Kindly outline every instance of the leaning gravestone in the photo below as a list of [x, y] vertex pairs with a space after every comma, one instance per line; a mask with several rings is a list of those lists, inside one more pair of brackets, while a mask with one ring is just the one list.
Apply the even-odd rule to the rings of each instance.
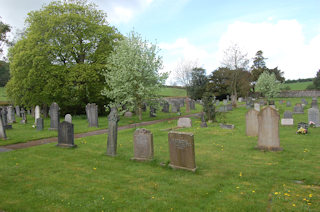
[[56, 104], [55, 102], [51, 104], [49, 112], [50, 118], [50, 126], [49, 130], [58, 130], [59, 124], [59, 111], [60, 109], [57, 103]]
[[36, 122], [36, 121], [39, 117], [40, 119], [40, 106], [37, 105], [35, 108], [35, 124]]
[[258, 111], [254, 109], [250, 109], [246, 114], [246, 135], [249, 136], [258, 136], [258, 125], [259, 127], [258, 120], [258, 116], [259, 112]]
[[58, 142], [57, 146], [62, 147], [68, 147], [72, 148], [78, 146], [74, 144], [74, 125], [71, 123], [64, 121], [63, 122], [59, 124], [58, 129]]
[[71, 123], [72, 123], [72, 118], [71, 114], [66, 114], [65, 117], [65, 121]]
[[162, 112], [167, 113], [169, 112], [169, 104], [166, 100], [163, 104]]
[[5, 140], [7, 139], [6, 132], [3, 122], [2, 118], [2, 114], [0, 112], [0, 117], [1, 115], [0, 120], [0, 139]]
[[88, 123], [89, 127], [98, 127], [98, 105], [97, 105], [94, 103], [90, 104], [89, 102], [86, 106], [86, 111]]
[[21, 116], [20, 113], [20, 107], [19, 106], [15, 106], [16, 114], [19, 118]]
[[260, 104], [258, 103], [254, 103], [254, 108], [256, 111], [260, 111]]
[[319, 109], [315, 108], [312, 108], [308, 109], [308, 121], [310, 125], [310, 122], [313, 122], [315, 125], [315, 127], [320, 127], [320, 120], [319, 113]]
[[291, 102], [289, 101], [286, 102], [286, 107], [291, 107]]
[[44, 129], [44, 121], [41, 117], [37, 119], [36, 122], [36, 128], [39, 132], [40, 131]]
[[192, 127], [192, 122], [190, 118], [180, 118], [179, 117], [177, 126], [183, 128], [188, 128]]
[[173, 168], [189, 170], [194, 172], [195, 170], [196, 172], [195, 154], [194, 143], [194, 136], [192, 133], [178, 132], [173, 132], [173, 131], [168, 133], [169, 150], [170, 154], [170, 162], [169, 166]]
[[292, 115], [292, 112], [290, 111], [285, 111], [284, 113], [284, 117], [285, 118], [281, 119], [281, 125], [286, 126], [291, 126], [295, 123], [294, 122]]
[[153, 136], [151, 132], [150, 131], [143, 128], [141, 129], [136, 129], [136, 131], [134, 133], [134, 158], [132, 158], [133, 160], [144, 161], [149, 160], [153, 160], [154, 153], [153, 148]]
[[117, 112], [117, 108], [113, 107], [112, 109], [111, 107], [111, 111], [108, 117], [108, 132], [107, 149], [107, 153], [105, 153], [109, 156], [116, 156], [117, 152], [117, 139], [118, 125], [119, 117]]
[[276, 109], [273, 108], [269, 106], [265, 108], [264, 108], [259, 112], [258, 117], [259, 128], [258, 133], [258, 144], [257, 148], [262, 150], [275, 151], [280, 151], [283, 149], [280, 147], [279, 132], [279, 121], [280, 117]]
[[14, 123], [16, 122], [15, 117], [14, 109], [13, 106], [8, 106], [7, 109], [8, 114], [7, 117], [7, 121], [9, 124]]
[[297, 103], [294, 107], [293, 113], [296, 114], [304, 114], [304, 111], [302, 105], [303, 104]]

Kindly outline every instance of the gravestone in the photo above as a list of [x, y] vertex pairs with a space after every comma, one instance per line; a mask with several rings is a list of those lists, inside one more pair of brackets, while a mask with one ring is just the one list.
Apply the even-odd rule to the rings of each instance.
[[97, 105], [94, 103], [88, 103], [86, 106], [86, 113], [88, 122], [88, 126], [91, 127], [98, 127], [98, 105]]
[[179, 103], [175, 102], [173, 102], [171, 106], [171, 112], [175, 113], [180, 112], [180, 107]]
[[177, 126], [183, 128], [188, 128], [192, 127], [192, 122], [190, 118], [179, 118], [178, 121]]
[[195, 102], [197, 101], [194, 100], [190, 100], [190, 109], [192, 110], [196, 110]]
[[58, 129], [58, 142], [57, 146], [62, 147], [67, 147], [72, 148], [78, 146], [74, 144], [74, 125], [71, 123], [64, 121], [63, 122], [59, 124]]
[[254, 103], [254, 108], [256, 111], [260, 111], [260, 104], [258, 103]]
[[259, 128], [258, 120], [258, 116], [259, 112], [254, 109], [250, 109], [246, 114], [246, 135], [249, 136], [258, 136], [258, 126]]
[[220, 102], [219, 100], [216, 100], [216, 106], [219, 106]]
[[189, 98], [186, 98], [185, 101], [186, 109], [186, 113], [189, 113], [190, 111], [190, 105], [191, 103]]
[[153, 160], [154, 153], [153, 148], [153, 135], [150, 131], [143, 128], [141, 129], [138, 128], [134, 133], [134, 158], [132, 158], [133, 160], [144, 161], [149, 160]]
[[50, 126], [49, 130], [58, 130], [59, 124], [59, 111], [60, 109], [57, 103], [56, 104], [55, 102], [51, 104], [49, 112], [50, 118]]
[[227, 105], [228, 104], [228, 100], [224, 99], [223, 101], [223, 105]]
[[22, 124], [26, 124], [27, 122], [27, 116], [24, 109], [22, 108], [20, 112], [21, 118], [22, 116], [20, 123]]
[[243, 102], [243, 98], [241, 97], [239, 97], [238, 100], [238, 102]]
[[302, 99], [301, 100], [302, 104], [307, 105], [308, 105], [308, 103], [304, 98]]
[[253, 103], [252, 98], [249, 97], [246, 101], [246, 108], [249, 109], [253, 107]]
[[196, 170], [195, 156], [194, 141], [194, 136], [192, 133], [180, 132], [176, 132], [172, 131], [168, 133], [169, 150], [170, 156], [170, 162], [169, 166], [173, 168], [189, 170], [195, 172]]
[[109, 156], [116, 156], [117, 152], [117, 140], [118, 124], [119, 118], [117, 110], [118, 109], [114, 107], [110, 109], [112, 110], [111, 111], [108, 117], [108, 132], [107, 149], [107, 153], [105, 153]]
[[20, 107], [19, 106], [15, 106], [16, 114], [19, 118], [21, 116], [20, 111]]
[[65, 121], [71, 123], [72, 123], [72, 118], [71, 114], [66, 114], [65, 117]]
[[4, 126], [2, 118], [2, 114], [0, 112], [0, 139], [5, 140], [7, 139], [6, 132], [6, 130]]
[[226, 105], [227, 111], [232, 111], [233, 109], [233, 108], [232, 104], [228, 104]]
[[311, 106], [313, 108], [318, 108], [318, 105], [316, 97], [315, 99], [312, 99]]
[[228, 112], [228, 108], [227, 105], [223, 105], [219, 107], [218, 111], [221, 112]]
[[286, 102], [286, 107], [291, 107], [291, 102], [289, 101]]
[[202, 128], [207, 127], [207, 123], [206, 123], [204, 114], [202, 112], [201, 117], [201, 122], [200, 127]]
[[304, 111], [302, 105], [303, 104], [297, 103], [294, 107], [293, 113], [296, 114], [304, 114]]
[[294, 125], [294, 121], [292, 117], [292, 112], [290, 111], [285, 111], [284, 113], [284, 117], [285, 118], [281, 119], [281, 125], [286, 126], [290, 126]]
[[169, 104], [166, 100], [163, 104], [162, 112], [167, 113], [169, 112]]
[[223, 129], [234, 129], [234, 125], [230, 124], [226, 124], [220, 123], [220, 127]]
[[156, 108], [151, 106], [150, 107], [150, 114], [149, 112], [150, 117], [156, 117]]
[[7, 117], [7, 121], [9, 124], [14, 123], [16, 122], [14, 109], [13, 106], [8, 106], [7, 109], [8, 114]]
[[7, 108], [6, 107], [2, 107], [1, 114], [2, 119], [4, 128], [7, 130], [8, 129], [12, 129], [12, 125], [9, 125], [7, 121], [8, 119], [7, 115], [8, 116]]
[[36, 121], [39, 117], [40, 119], [40, 106], [37, 105], [35, 108], [35, 124], [36, 122]]
[[37, 119], [36, 122], [36, 128], [39, 132], [40, 131], [44, 129], [44, 121], [41, 117]]
[[132, 115], [132, 112], [128, 111], [124, 113], [124, 117], [132, 117], [133, 113]]
[[315, 127], [320, 127], [320, 120], [319, 113], [319, 109], [313, 107], [313, 108], [308, 109], [308, 121], [310, 125], [310, 122], [313, 122], [315, 125]]
[[258, 117], [259, 128], [258, 129], [258, 144], [257, 148], [262, 150], [275, 151], [280, 151], [283, 149], [280, 147], [279, 132], [279, 121], [280, 117], [276, 109], [273, 108], [269, 106], [264, 108], [259, 112]]

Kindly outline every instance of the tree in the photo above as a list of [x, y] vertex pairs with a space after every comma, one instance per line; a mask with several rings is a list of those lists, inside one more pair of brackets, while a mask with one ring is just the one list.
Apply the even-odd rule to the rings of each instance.
[[10, 26], [4, 23], [0, 20], [0, 55], [2, 54], [3, 50], [3, 45], [8, 43], [10, 41], [8, 41], [6, 36], [8, 32], [12, 31], [11, 30]]
[[54, 1], [37, 11], [30, 12], [26, 20], [27, 25], [26, 29], [21, 38], [9, 51], [9, 57], [11, 74], [11, 78], [7, 85], [7, 91], [9, 96], [16, 104], [28, 106], [33, 106], [37, 104], [44, 105], [49, 105], [54, 101], [58, 103], [61, 108], [65, 110], [73, 110], [83, 111], [84, 106], [89, 102], [94, 102], [102, 106], [98, 108], [104, 109], [102, 105], [108, 100], [100, 93], [104, 86], [104, 78], [101, 72], [107, 62], [108, 55], [112, 52], [117, 41], [122, 38], [115, 28], [108, 25], [105, 13], [97, 9], [97, 5], [89, 4], [84, 0], [71, 0], [69, 1]]
[[320, 68], [317, 73], [315, 78], [313, 80], [313, 85], [314, 89], [319, 90], [320, 90]]
[[265, 97], [270, 98], [277, 97], [280, 92], [282, 84], [276, 79], [276, 77], [274, 73], [263, 72], [260, 76], [257, 82], [256, 86], [256, 90], [262, 93]]
[[216, 114], [214, 102], [214, 97], [210, 91], [206, 91], [203, 95], [203, 110], [205, 114], [205, 119], [208, 120], [214, 121], [215, 119]]
[[[247, 58], [247, 53], [244, 53], [237, 44], [232, 44], [224, 53], [224, 57], [222, 62], [222, 66], [232, 70], [230, 80], [231, 78], [230, 88], [231, 86], [231, 94], [234, 95], [233, 101], [234, 100], [236, 100], [238, 95], [237, 90], [237, 86], [239, 78], [239, 74], [240, 74], [239, 70], [243, 70], [244, 71], [248, 69], [248, 65], [249, 61]], [[235, 101], [231, 104], [236, 105], [236, 101]]]
[[208, 80], [207, 78], [205, 69], [201, 68], [194, 68], [191, 73], [191, 81], [187, 89], [188, 96], [192, 99], [198, 100], [196, 99], [201, 99], [204, 92], [205, 92]]
[[192, 78], [192, 70], [197, 67], [197, 63], [196, 61], [186, 60], [180, 60], [176, 68], [174, 73], [176, 80], [177, 83], [181, 85], [186, 87], [190, 85]]
[[1, 61], [0, 59], [0, 87], [4, 87], [8, 81], [10, 77], [9, 68], [9, 64], [4, 61]]
[[106, 87], [101, 93], [112, 100], [108, 105], [110, 108], [117, 107], [121, 110], [121, 106], [126, 105], [126, 109], [132, 110], [137, 109], [140, 121], [142, 118], [142, 107], [144, 102], [151, 102], [159, 97], [158, 92], [160, 88], [164, 83], [167, 77], [167, 74], [159, 74], [159, 70], [162, 66], [162, 58], [157, 55], [159, 50], [157, 46], [142, 39], [140, 35], [132, 31], [127, 38], [123, 39], [116, 48], [115, 52], [111, 54], [108, 60], [108, 64], [104, 72]]

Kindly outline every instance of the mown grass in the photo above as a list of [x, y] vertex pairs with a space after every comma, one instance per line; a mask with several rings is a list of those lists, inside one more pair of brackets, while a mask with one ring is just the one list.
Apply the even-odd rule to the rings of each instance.
[[290, 83], [286, 83], [285, 86], [289, 86], [290, 88], [290, 90], [306, 90], [307, 87], [312, 84], [312, 81], [308, 81], [310, 82], [304, 82]]
[[187, 94], [186, 89], [182, 88], [174, 88], [165, 87], [161, 88], [161, 89], [159, 93], [159, 95], [166, 97], [183, 97], [187, 96]]
[[0, 101], [7, 101], [7, 97], [5, 89], [5, 87], [0, 87]]
[[[320, 145], [319, 138], [320, 128], [311, 128], [309, 135], [295, 135], [296, 126], [288, 127], [280, 127], [280, 142], [285, 151], [279, 152], [265, 152], [256, 150], [257, 138], [245, 136], [245, 119], [246, 107], [240, 107], [225, 115], [227, 122], [235, 125], [235, 130], [220, 129], [217, 123], [211, 123], [208, 128], [200, 128], [200, 119], [193, 118], [193, 127], [179, 131], [193, 132], [195, 136], [195, 146], [196, 162], [198, 169], [195, 173], [159, 166], [160, 161], [165, 163], [169, 161], [168, 146], [168, 131], [163, 130], [176, 126], [177, 121], [169, 121], [145, 127], [153, 132], [154, 140], [154, 149], [155, 161], [142, 163], [129, 160], [133, 155], [133, 136], [134, 128], [118, 132], [118, 156], [114, 158], [105, 155], [107, 139], [106, 135], [94, 136], [75, 140], [78, 147], [74, 149], [65, 149], [56, 147], [53, 143], [0, 154], [0, 210], [9, 211], [265, 211], [269, 208], [273, 211], [317, 211], [320, 207]], [[294, 115], [295, 123], [307, 120], [307, 114]], [[281, 113], [288, 108], [284, 105], [277, 105]], [[289, 99], [294, 103], [300, 99]]]
[[[28, 120], [27, 124], [21, 124], [20, 122], [21, 118], [16, 116], [17, 123], [12, 123], [14, 129], [6, 130], [7, 140], [0, 140], [0, 146], [17, 143], [20, 143], [43, 138], [56, 137], [57, 135], [57, 131], [48, 130], [50, 126], [50, 118], [44, 118], [44, 131], [38, 131], [33, 127], [35, 120], [31, 115], [26, 116]], [[100, 129], [104, 129], [108, 128], [108, 123], [107, 116], [100, 116], [98, 120], [99, 127], [88, 127], [88, 123], [85, 115], [71, 117], [74, 125], [74, 133], [80, 133], [92, 131]], [[120, 117], [119, 126], [122, 126], [130, 124], [137, 123], [154, 120], [163, 119], [174, 117], [178, 117], [178, 113], [164, 113], [159, 109], [157, 112], [157, 117], [149, 117], [149, 109], [145, 112], [143, 112], [143, 116], [141, 122], [138, 118], [138, 116], [126, 117], [122, 116]], [[185, 112], [185, 107], [181, 107], [181, 114], [184, 115], [200, 112], [202, 110], [202, 106], [197, 104], [196, 106], [196, 110], [192, 110], [188, 113]], [[60, 119], [61, 123], [64, 119], [62, 116]]]

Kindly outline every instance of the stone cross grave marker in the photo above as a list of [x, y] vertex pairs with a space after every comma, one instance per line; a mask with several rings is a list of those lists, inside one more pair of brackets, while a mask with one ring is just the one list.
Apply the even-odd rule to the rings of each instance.
[[66, 114], [65, 117], [65, 121], [71, 123], [72, 123], [72, 118], [71, 114]]
[[57, 146], [62, 147], [67, 147], [72, 148], [78, 146], [74, 144], [74, 125], [71, 123], [64, 121], [63, 122], [59, 124], [58, 129], [58, 142]]
[[131, 159], [141, 161], [153, 160], [154, 153], [153, 146], [153, 135], [150, 131], [143, 128], [139, 129], [138, 127], [134, 133], [134, 157]]
[[36, 122], [36, 128], [39, 132], [40, 131], [44, 129], [44, 122], [43, 117], [42, 119], [41, 117], [37, 119]]
[[194, 142], [194, 136], [192, 133], [180, 132], [176, 132], [172, 131], [168, 133], [169, 150], [170, 156], [170, 162], [169, 166], [173, 168], [179, 169], [183, 169], [192, 171], [196, 171], [195, 155]]
[[177, 126], [183, 128], [188, 128], [192, 127], [192, 122], [190, 118], [179, 118], [178, 121]]
[[57, 103], [53, 102], [50, 107], [49, 113], [50, 117], [50, 126], [49, 130], [58, 130], [60, 120], [59, 122], [59, 111], [60, 109]]
[[111, 111], [108, 117], [108, 133], [107, 148], [107, 152], [106, 154], [113, 157], [116, 156], [117, 152], [117, 140], [118, 124], [119, 118], [117, 110], [118, 109], [114, 107], [110, 109], [112, 110]]
[[91, 127], [98, 127], [98, 105], [97, 105], [94, 103], [88, 103], [86, 106], [86, 113], [88, 122], [88, 126]]
[[250, 109], [246, 114], [246, 135], [249, 136], [258, 136], [258, 125], [259, 127], [258, 120], [258, 116], [259, 112], [258, 111], [254, 109]]
[[259, 128], [258, 131], [258, 144], [257, 148], [262, 150], [273, 151], [280, 151], [283, 149], [280, 147], [279, 132], [279, 121], [280, 117], [276, 109], [273, 108], [269, 106], [265, 108], [264, 108], [259, 112], [258, 117]]
[[319, 109], [313, 107], [313, 108], [308, 109], [308, 121], [310, 124], [311, 120], [315, 125], [316, 127], [320, 127], [320, 120], [319, 113]]

